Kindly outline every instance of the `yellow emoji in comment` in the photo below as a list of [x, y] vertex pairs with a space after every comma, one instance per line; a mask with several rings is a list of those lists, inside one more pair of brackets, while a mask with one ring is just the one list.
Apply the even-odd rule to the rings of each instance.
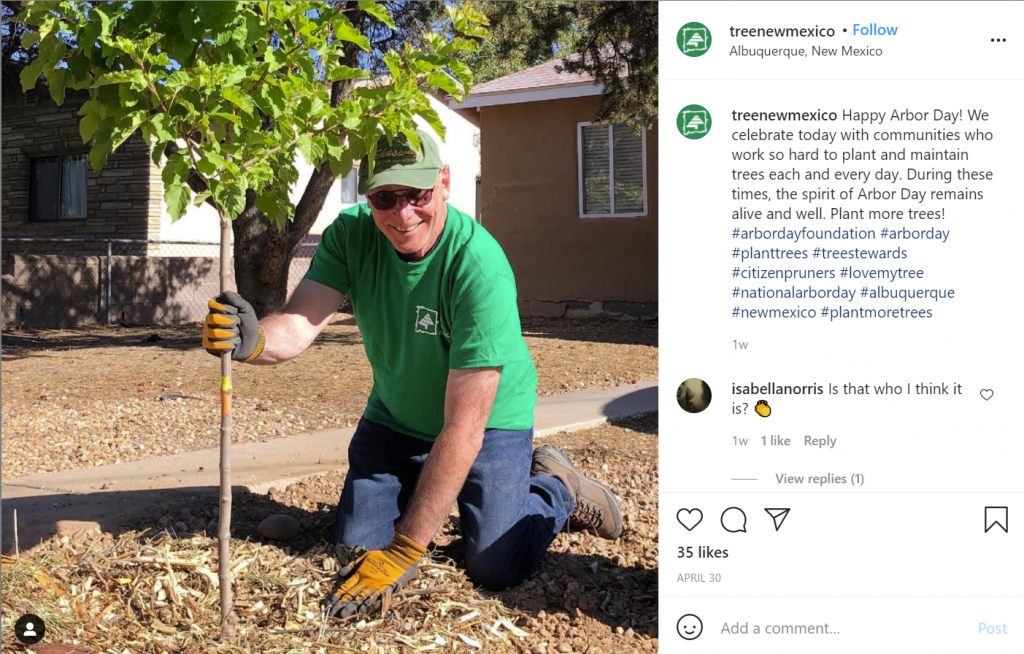
[[767, 417], [771, 414], [771, 409], [766, 400], [761, 400], [756, 403], [755, 408], [755, 412], [762, 417]]

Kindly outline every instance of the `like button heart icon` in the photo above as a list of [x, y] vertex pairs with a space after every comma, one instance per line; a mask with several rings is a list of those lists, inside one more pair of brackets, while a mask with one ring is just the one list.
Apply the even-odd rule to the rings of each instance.
[[680, 509], [677, 513], [677, 521], [685, 528], [689, 531], [691, 531], [702, 521], [703, 517], [702, 511], [699, 509]]

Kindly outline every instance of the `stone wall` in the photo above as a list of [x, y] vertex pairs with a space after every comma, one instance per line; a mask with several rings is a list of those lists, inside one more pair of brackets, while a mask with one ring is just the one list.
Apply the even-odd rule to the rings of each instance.
[[[88, 97], [85, 93], [70, 94], [60, 108], [53, 102], [44, 87], [3, 101], [2, 142], [2, 221], [0, 228], [4, 237], [71, 237], [156, 238], [159, 232], [163, 188], [159, 172], [151, 163], [149, 146], [138, 131], [111, 156], [102, 170], [89, 172], [87, 179], [87, 218], [36, 222], [30, 220], [30, 161], [31, 157], [82, 154], [88, 153], [88, 146], [83, 144], [80, 134], [78, 110]], [[15, 244], [5, 244], [5, 249], [16, 249]]]

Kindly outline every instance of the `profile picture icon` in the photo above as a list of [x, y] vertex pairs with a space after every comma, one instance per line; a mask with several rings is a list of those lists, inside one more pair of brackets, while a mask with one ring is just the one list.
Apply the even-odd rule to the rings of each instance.
[[710, 386], [704, 381], [698, 378], [690, 378], [681, 383], [677, 391], [677, 402], [683, 410], [689, 413], [699, 413], [705, 410], [711, 404], [712, 394]]
[[42, 619], [38, 616], [33, 614], [24, 614], [15, 623], [14, 629], [17, 640], [24, 644], [31, 645], [36, 644], [41, 641], [45, 633], [45, 626]]

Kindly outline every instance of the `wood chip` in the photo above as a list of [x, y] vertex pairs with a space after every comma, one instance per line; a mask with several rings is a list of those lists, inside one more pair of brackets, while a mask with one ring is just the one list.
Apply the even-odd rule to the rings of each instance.
[[461, 633], [457, 636], [465, 643], [476, 649], [481, 649], [482, 647], [481, 642], [474, 639]]

